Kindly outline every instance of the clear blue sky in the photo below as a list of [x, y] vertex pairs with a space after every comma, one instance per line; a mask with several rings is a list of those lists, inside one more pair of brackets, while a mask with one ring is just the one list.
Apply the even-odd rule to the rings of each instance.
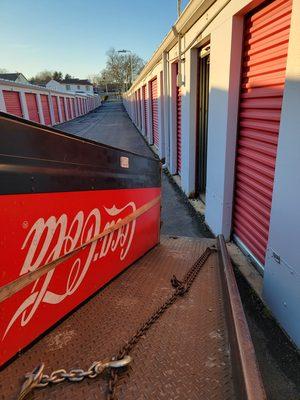
[[[0, 68], [4, 68], [11, 72], [17, 71], [22, 72], [28, 78], [42, 70], [60, 70], [65, 73], [81, 78], [97, 73], [105, 66], [105, 53], [111, 47], [118, 49], [129, 49], [135, 52], [145, 60], [149, 59], [177, 18], [177, 0], [13, 0], [0, 0]], [[182, 9], [189, 1], [183, 0]]]

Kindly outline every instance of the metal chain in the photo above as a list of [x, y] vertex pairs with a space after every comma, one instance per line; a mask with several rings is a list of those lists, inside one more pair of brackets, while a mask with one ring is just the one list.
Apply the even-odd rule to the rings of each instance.
[[117, 382], [119, 369], [121, 372], [132, 360], [129, 354], [137, 344], [140, 339], [163, 314], [178, 298], [183, 296], [187, 293], [200, 270], [212, 252], [216, 251], [216, 247], [206, 247], [206, 249], [185, 275], [182, 281], [178, 280], [174, 274], [171, 279], [171, 283], [175, 291], [163, 304], [160, 308], [155, 311], [150, 317], [137, 331], [123, 347], [119, 351], [115, 357], [110, 360], [100, 361], [94, 361], [86, 371], [82, 369], [73, 369], [68, 372], [64, 369], [59, 369], [54, 371], [49, 375], [43, 373], [44, 363], [35, 368], [33, 372], [25, 375], [26, 380], [22, 387], [18, 400], [23, 400], [34, 388], [41, 387], [45, 387], [51, 384], [57, 384], [64, 381], [79, 382], [86, 378], [94, 379], [106, 369], [110, 370], [109, 375], [107, 400], [115, 400]]
[[77, 382], [81, 381], [85, 378], [89, 378], [93, 379], [103, 372], [104, 368], [104, 364], [101, 362], [94, 362], [86, 372], [82, 369], [73, 369], [68, 372], [64, 369], [59, 369], [54, 371], [49, 375], [43, 373], [41, 380], [35, 387], [44, 387], [50, 384], [48, 383], [56, 384], [67, 380], [71, 382]]
[[[171, 280], [171, 283], [175, 291], [163, 304], [158, 310], [154, 312], [146, 322], [139, 328], [135, 334], [119, 351], [115, 358], [117, 360], [122, 359], [131, 352], [140, 339], [163, 314], [178, 298], [184, 296], [189, 290], [198, 273], [209, 257], [217, 249], [213, 246], [207, 248], [189, 270], [185, 275], [182, 281], [178, 280], [174, 274]], [[110, 376], [108, 386], [107, 400], [116, 400], [116, 387], [118, 379], [118, 369], [110, 369]]]
[[85, 371], [82, 369], [73, 369], [68, 372], [64, 369], [59, 369], [54, 371], [49, 375], [43, 374], [44, 366], [46, 365], [42, 364], [37, 367], [30, 373], [25, 375], [26, 379], [22, 387], [19, 395], [18, 400], [23, 400], [34, 389], [40, 387], [45, 387], [50, 384], [57, 384], [67, 380], [71, 382], [79, 382], [86, 378], [94, 379], [106, 369], [110, 369], [121, 368], [126, 366], [132, 361], [131, 357], [128, 355], [119, 360], [113, 359], [110, 361], [106, 360], [93, 362], [89, 369]]

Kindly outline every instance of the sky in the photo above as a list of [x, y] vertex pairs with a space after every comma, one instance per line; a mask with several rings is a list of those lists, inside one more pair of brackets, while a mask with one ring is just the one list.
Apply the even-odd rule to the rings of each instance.
[[[28, 78], [43, 70], [57, 70], [79, 78], [86, 78], [91, 75], [99, 73], [101, 69], [105, 67], [106, 51], [110, 48], [131, 50], [147, 61], [169, 31], [177, 18], [177, 0], [13, 0], [0, 0], [0, 68], [4, 68], [10, 72], [21, 72]], [[182, 10], [186, 5], [189, 0], [182, 0]]]

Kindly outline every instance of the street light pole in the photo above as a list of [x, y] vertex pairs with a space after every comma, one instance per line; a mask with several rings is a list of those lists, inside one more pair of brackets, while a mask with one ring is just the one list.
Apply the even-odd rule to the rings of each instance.
[[130, 55], [130, 74], [131, 82], [130, 82], [132, 86], [133, 80], [133, 73], [132, 58], [132, 52], [131, 50], [121, 49], [123, 50], [118, 50], [118, 53], [129, 53]]

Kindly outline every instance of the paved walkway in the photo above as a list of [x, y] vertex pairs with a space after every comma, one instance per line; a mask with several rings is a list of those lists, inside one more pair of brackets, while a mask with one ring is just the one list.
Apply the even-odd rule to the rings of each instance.
[[[242, 277], [238, 275], [237, 281], [254, 345], [267, 394], [269, 400], [300, 400], [300, 368], [299, 357], [294, 350], [282, 332], [270, 317], [263, 306], [253, 297], [253, 292], [245, 283]], [[58, 128], [70, 133], [141, 154], [155, 157], [132, 122], [120, 102], [108, 102], [94, 112], [58, 126]], [[191, 208], [179, 189], [163, 173], [162, 186], [163, 197], [162, 202], [162, 234], [196, 237], [208, 237], [209, 233]]]
[[[134, 125], [129, 118], [121, 102], [107, 102], [101, 107], [89, 114], [58, 126], [58, 128], [70, 133], [86, 138], [144, 155], [154, 157], [154, 155]], [[175, 186], [169, 180], [165, 174], [163, 174], [162, 181], [162, 190], [163, 194], [162, 209], [162, 233], [171, 235], [195, 237], [210, 237], [209, 233], [204, 225], [195, 217], [195, 213], [191, 207], [188, 207], [184, 197]]]

